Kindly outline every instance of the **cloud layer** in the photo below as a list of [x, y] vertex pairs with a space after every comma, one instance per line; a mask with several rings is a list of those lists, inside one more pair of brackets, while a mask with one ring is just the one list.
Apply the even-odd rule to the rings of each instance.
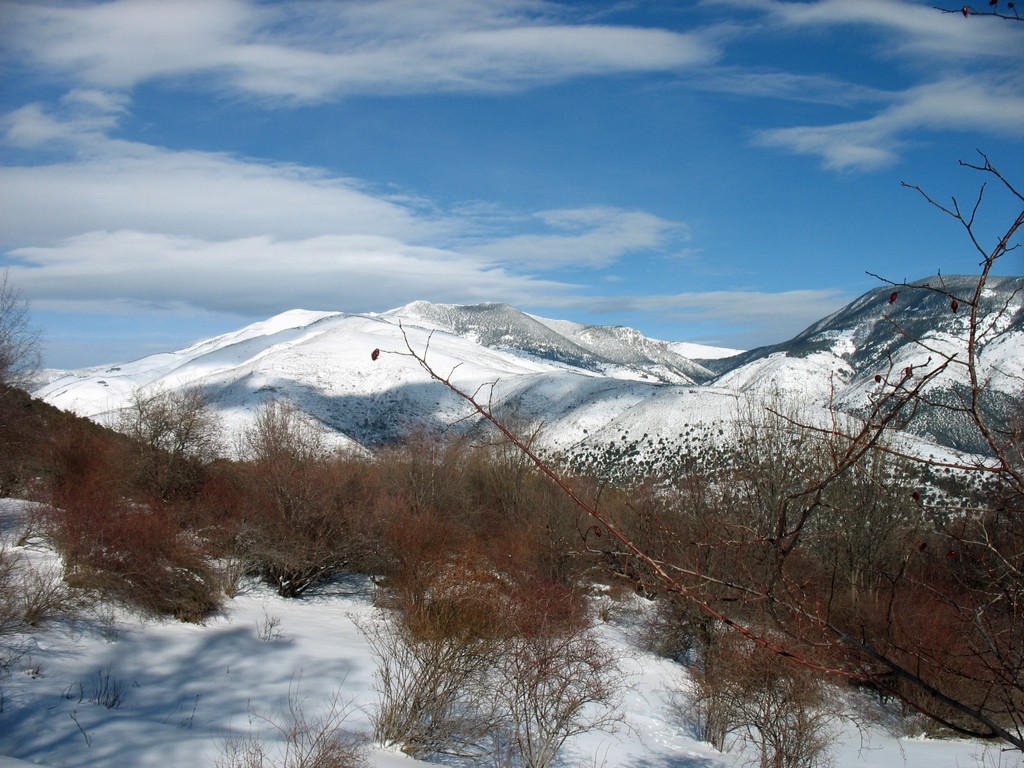
[[[106, 106], [112, 121], [124, 107], [124, 101], [91, 90], [57, 117], [32, 104], [6, 117], [7, 141], [29, 147], [60, 144], [66, 156], [61, 162], [0, 168], [0, 205], [14, 278], [46, 307], [85, 306], [84, 296], [98, 309], [128, 297], [140, 306], [185, 303], [208, 311], [258, 315], [295, 307], [364, 309], [396, 306], [427, 295], [439, 301], [559, 302], [580, 286], [534, 276], [533, 271], [607, 265], [638, 249], [660, 249], [686, 236], [684, 227], [649, 214], [608, 207], [543, 211], [525, 217], [491, 216], [492, 224], [462, 213], [447, 214], [413, 200], [376, 193], [358, 182], [314, 167], [272, 163], [208, 152], [178, 151], [110, 138], [103, 133], [111, 124], [95, 107]], [[505, 234], [510, 222], [526, 218], [538, 234]], [[79, 101], [88, 102], [85, 114], [75, 110]]]
[[698, 36], [657, 29], [559, 23], [566, 8], [553, 3], [504, 1], [423, 3], [412, 0], [348, 0], [343, 3], [290, 3], [258, 5], [240, 0], [205, 0], [171, 4], [160, 0], [117, 0], [103, 4], [52, 6], [14, 2], [8, 11], [8, 39], [38, 65], [98, 88], [127, 89], [152, 79], [187, 79], [201, 74], [220, 86], [260, 97], [299, 102], [316, 101], [354, 93], [490, 90], [516, 88], [578, 76], [671, 69], [707, 61], [716, 51]]

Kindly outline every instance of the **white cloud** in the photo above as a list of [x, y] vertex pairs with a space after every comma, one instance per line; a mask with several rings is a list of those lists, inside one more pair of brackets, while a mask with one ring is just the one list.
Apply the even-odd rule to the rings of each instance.
[[563, 266], [577, 266], [604, 267], [616, 262], [629, 252], [644, 249], [664, 247], [670, 236], [687, 235], [684, 227], [646, 212], [630, 211], [604, 207], [581, 208], [539, 212], [535, 218], [556, 232], [549, 233], [516, 235], [467, 248], [470, 253], [498, 263], [518, 266], [556, 268]]
[[763, 98], [773, 98], [812, 103], [848, 106], [891, 101], [894, 93], [824, 75], [721, 67], [714, 69], [691, 80], [692, 86], [711, 91]]
[[[879, 53], [886, 56], [898, 55], [920, 60], [924, 63], [949, 62], [961, 57], [1006, 58], [1019, 59], [1020, 31], [998, 20], [965, 19], [959, 14], [943, 14], [930, 5], [908, 0], [818, 0], [810, 2], [785, 2], [781, 0], [705, 0], [710, 4], [733, 6], [766, 14], [775, 24], [794, 28], [847, 26], [852, 25], [871, 27], [889, 33], [879, 45]], [[763, 31], [763, 22], [759, 20], [755, 25]]]
[[[549, 269], [570, 266], [607, 266], [634, 250], [663, 247], [670, 237], [686, 237], [685, 227], [645, 212], [602, 207], [545, 211], [525, 218], [547, 232], [509, 235], [510, 227], [522, 227], [524, 219], [502, 211], [439, 213], [430, 201], [379, 194], [356, 181], [315, 167], [240, 158], [222, 153], [171, 150], [141, 143], [107, 138], [101, 130], [107, 124], [102, 114], [51, 116], [38, 105], [28, 105], [5, 117], [3, 123], [9, 143], [35, 146], [60, 142], [66, 157], [50, 164], [0, 167], [0, 228], [8, 246], [51, 244], [88, 232], [134, 231], [218, 241], [264, 236], [279, 240], [303, 240], [324, 235], [385, 237], [412, 244], [457, 247], [472, 258], [513, 268]], [[121, 110], [124, 104], [94, 91], [71, 99]]]
[[759, 131], [758, 141], [764, 145], [784, 148], [797, 153], [821, 156], [826, 167], [838, 170], [856, 169], [869, 170], [889, 165], [897, 159], [899, 150], [911, 135], [932, 130], [977, 131], [995, 135], [1024, 137], [1024, 94], [1016, 83], [1003, 76], [992, 75], [987, 82], [968, 77], [952, 78], [907, 89], [893, 104], [867, 120], [823, 126], [800, 126]]
[[72, 89], [61, 98], [55, 109], [48, 109], [41, 103], [27, 104], [0, 118], [0, 128], [7, 143], [20, 148], [44, 148], [48, 150], [71, 148], [80, 152], [91, 144], [103, 144], [108, 132], [116, 127], [119, 121], [128, 111], [130, 98], [125, 94], [89, 89]]
[[528, 218], [543, 235], [507, 234], [524, 219], [495, 209], [475, 217], [471, 208], [459, 213], [440, 214], [430, 202], [378, 195], [355, 181], [314, 167], [266, 162], [217, 153], [172, 150], [109, 138], [91, 121], [106, 110], [116, 117], [125, 105], [98, 92], [80, 92], [66, 101], [90, 107], [85, 119], [77, 112], [54, 117], [35, 104], [17, 111], [4, 120], [9, 143], [29, 135], [47, 143], [60, 139], [67, 157], [56, 163], [0, 168], [0, 223], [18, 281], [40, 308], [89, 304], [102, 312], [119, 303], [128, 306], [181, 306], [253, 316], [299, 306], [336, 309], [385, 308], [426, 296], [439, 301], [464, 302], [502, 300], [519, 304], [563, 297], [578, 287], [544, 279], [545, 270], [613, 263], [635, 250], [660, 247], [686, 228], [647, 213], [606, 207], [547, 211]]
[[105, 120], [77, 115], [61, 120], [33, 103], [4, 117], [7, 142], [22, 146], [49, 146], [58, 140], [71, 156], [47, 165], [0, 166], [0, 223], [7, 244], [44, 243], [90, 231], [130, 229], [220, 239], [266, 234], [278, 237], [302, 237], [322, 233], [384, 233], [413, 240], [439, 237], [451, 224], [420, 214], [407, 203], [371, 193], [354, 179], [331, 175], [315, 167], [261, 161], [208, 152], [169, 150], [140, 143], [111, 139], [102, 133]]
[[159, 0], [114, 0], [100, 4], [51, 6], [11, 2], [8, 11], [8, 45], [46, 69], [70, 77], [89, 87], [124, 90], [155, 78], [209, 76], [217, 86], [290, 101], [314, 101], [351, 93], [456, 91], [505, 89], [593, 74], [671, 70], [712, 60], [717, 52], [698, 36], [657, 29], [558, 23], [567, 8], [534, 1], [482, 3], [421, 3], [398, 0], [371, 2], [258, 4], [241, 0], [184, 0], [172, 4]]
[[99, 90], [77, 88], [70, 91], [61, 99], [62, 103], [92, 111], [98, 114], [108, 116], [112, 119], [115, 115], [127, 113], [130, 102], [130, 98], [125, 94]]
[[779, 147], [798, 154], [813, 155], [820, 157], [825, 167], [832, 170], [875, 170], [892, 164], [898, 160], [899, 143], [894, 132], [876, 120], [824, 126], [787, 127], [758, 132], [758, 142], [765, 146]]
[[896, 129], [921, 127], [929, 129], [938, 128], [957, 130], [983, 130], [997, 135], [1024, 136], [1024, 96], [1018, 72], [1014, 71], [1008, 75], [987, 71], [984, 77], [964, 76], [925, 84], [907, 91], [898, 103], [880, 115], [880, 120]]
[[239, 44], [244, 37], [255, 32], [260, 14], [242, 0], [181, 0], [171, 3], [161, 0], [116, 0], [112, 2], [61, 5], [15, 2], [6, 4], [6, 43], [48, 70], [71, 76], [80, 82], [102, 88], [129, 88], [143, 81], [162, 76], [187, 74], [222, 65], [224, 47]]
[[[680, 329], [668, 337], [675, 340], [683, 338], [745, 349], [777, 342], [790, 338], [810, 325], [840, 308], [853, 298], [847, 294], [835, 289], [772, 291], [734, 290], [635, 296], [589, 297], [584, 301], [571, 297], [561, 301], [562, 306], [598, 313], [607, 313], [620, 318], [630, 313], [642, 314], [662, 324]], [[705, 336], [705, 331], [710, 331], [713, 335]]]
[[[707, 87], [728, 92], [870, 108], [869, 116], [845, 122], [781, 127], [756, 132], [756, 143], [819, 157], [830, 170], [874, 170], [897, 162], [902, 151], [922, 133], [935, 130], [972, 131], [986, 136], [1024, 136], [1024, 90], [1019, 76], [1021, 29], [997, 19], [963, 18], [961, 14], [942, 13], [933, 7], [908, 0], [818, 0], [798, 2], [778, 0], [705, 0], [705, 4], [740, 9], [728, 30], [730, 41], [738, 45], [746, 38], [774, 35], [803, 35], [830, 28], [851, 28], [850, 35], [864, 30], [873, 36], [862, 38], [877, 59], [899, 69], [892, 82], [916, 81], [918, 85], [885, 91], [814, 74], [769, 73], [721, 68], [708, 79]], [[838, 49], [836, 66], [842, 66], [842, 49]]]
[[566, 285], [512, 273], [480, 259], [444, 249], [411, 245], [392, 238], [370, 235], [329, 235], [293, 240], [254, 237], [217, 241], [125, 230], [114, 232], [93, 232], [72, 237], [51, 246], [14, 249], [11, 276], [41, 308], [91, 307], [93, 311], [109, 311], [111, 304], [143, 306], [168, 305], [244, 315], [267, 315], [296, 307], [350, 310], [390, 308], [428, 295], [434, 301], [469, 302], [503, 300], [521, 304], [545, 295], [555, 297], [570, 289]]

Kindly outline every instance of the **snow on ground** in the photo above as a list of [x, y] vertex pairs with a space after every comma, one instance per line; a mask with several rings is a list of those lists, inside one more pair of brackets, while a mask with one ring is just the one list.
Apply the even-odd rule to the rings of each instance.
[[[368, 734], [375, 700], [373, 658], [358, 624], [373, 620], [372, 581], [356, 577], [335, 582], [311, 597], [289, 601], [254, 583], [226, 604], [224, 611], [201, 626], [142, 619], [106, 606], [83, 620], [0, 641], [21, 643], [24, 653], [0, 682], [0, 768], [22, 768], [26, 765], [120, 767], [213, 766], [223, 755], [227, 741], [255, 734], [274, 740], [291, 698], [300, 700], [309, 719], [324, 715], [333, 697], [348, 710], [343, 729]], [[617, 734], [591, 733], [567, 743], [560, 765], [636, 768], [712, 768], [747, 765], [748, 755], [719, 752], [692, 737], [686, 725], [671, 715], [673, 692], [681, 689], [679, 666], [638, 649], [629, 620], [614, 620], [600, 627], [601, 638], [613, 648], [631, 682], [623, 698], [625, 721]], [[966, 741], [899, 740], [879, 732], [861, 733], [851, 729], [834, 755], [836, 768], [1020, 768], [1024, 763], [1017, 755]], [[0, 499], [0, 532], [13, 554], [25, 555], [38, 569], [57, 565], [55, 555], [37, 538], [15, 547], [28, 502]], [[423, 764], [396, 751], [373, 747], [369, 757], [374, 768], [412, 768]], [[108, 709], [100, 700], [117, 697], [120, 705]]]

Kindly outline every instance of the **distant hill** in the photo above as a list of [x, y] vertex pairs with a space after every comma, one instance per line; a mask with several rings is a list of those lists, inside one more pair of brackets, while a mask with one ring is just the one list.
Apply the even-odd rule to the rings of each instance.
[[[728, 350], [649, 339], [632, 328], [587, 325], [532, 316], [506, 304], [444, 305], [419, 301], [382, 314], [292, 311], [185, 348], [132, 361], [65, 373], [34, 393], [52, 404], [104, 422], [139, 388], [202, 386], [231, 429], [239, 429], [265, 398], [286, 398], [321, 421], [342, 445], [374, 446], [398, 439], [415, 430], [475, 429], [463, 402], [428, 377], [409, 354], [406, 343], [426, 356], [434, 368], [514, 422], [541, 424], [541, 446], [577, 468], [612, 473], [619, 471], [674, 471], [680, 462], [708, 452], [726, 434], [745, 403], [780, 400], [801, 411], [820, 414], [830, 403], [853, 415], [866, 408], [876, 379], [963, 347], [967, 331], [967, 311], [953, 312], [946, 297], [926, 290], [905, 290], [890, 304], [891, 289], [883, 286], [868, 293], [784, 343], [735, 354]], [[980, 310], [982, 334], [979, 344], [987, 408], [1002, 414], [1021, 407], [1024, 375], [1024, 277], [991, 278]], [[915, 421], [918, 437], [934, 444], [933, 448], [978, 449], [978, 441], [965, 422], [946, 409], [934, 409]], [[937, 403], [953, 403], [964, 394], [964, 370], [954, 364], [930, 391]], [[942, 277], [946, 289], [967, 298], [976, 277]], [[374, 348], [383, 351], [377, 361], [370, 359]]]

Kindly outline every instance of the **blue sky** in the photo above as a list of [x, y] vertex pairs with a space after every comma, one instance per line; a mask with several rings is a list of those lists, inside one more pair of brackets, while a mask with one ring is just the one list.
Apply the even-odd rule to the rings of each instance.
[[[362, 0], [270, 2], [251, 0], [116, 0], [112, 2], [0, 2], [0, 264], [30, 302], [49, 366], [71, 367], [120, 361], [174, 348], [292, 308], [380, 312], [418, 299], [457, 303], [503, 301], [544, 316], [637, 327], [651, 337], [746, 348], [781, 341], [878, 283], [868, 271], [897, 280], [975, 271], [977, 258], [962, 230], [899, 182], [919, 184], [938, 199], [973, 203], [984, 177], [957, 165], [983, 151], [1009, 179], [1024, 185], [1024, 23], [938, 12], [929, 0], [757, 0], [549, 2], [545, 0]], [[993, 242], [1020, 209], [990, 183], [978, 229]], [[1019, 251], [1003, 260], [1002, 273], [1024, 273]]]

